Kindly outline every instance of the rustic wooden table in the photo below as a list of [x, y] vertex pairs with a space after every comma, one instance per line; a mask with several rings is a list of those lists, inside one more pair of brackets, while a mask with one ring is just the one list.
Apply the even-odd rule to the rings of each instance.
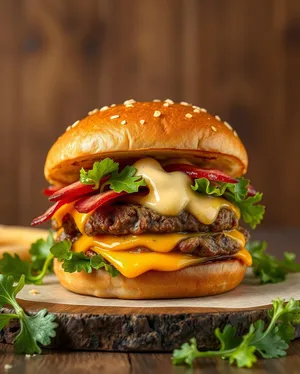
[[[186, 367], [174, 367], [171, 363], [171, 354], [153, 353], [113, 353], [91, 352], [59, 352], [48, 350], [44, 350], [43, 355], [27, 358], [23, 355], [14, 355], [13, 346], [0, 344], [0, 373], [19, 374], [23, 373], [30, 374], [40, 373], [45, 374], [55, 373], [64, 374], [80, 374], [84, 373], [119, 374], [151, 374], [162, 373], [167, 374], [172, 373], [177, 374], [206, 373], [204, 374], [221, 373], [231, 374], [234, 373], [255, 373], [259, 374], [270, 373], [279, 374], [283, 373], [296, 374], [300, 373], [300, 339], [292, 343], [286, 357], [279, 359], [264, 360], [260, 359], [252, 369], [239, 369], [234, 366], [230, 367], [227, 361], [219, 359], [205, 359], [197, 361], [194, 366], [194, 370]], [[254, 237], [260, 239], [266, 239], [269, 243], [269, 251], [279, 256], [285, 251], [292, 251], [300, 255], [299, 249], [300, 229], [278, 229], [276, 230], [261, 230]], [[12, 367], [6, 371], [4, 369], [6, 363]]]

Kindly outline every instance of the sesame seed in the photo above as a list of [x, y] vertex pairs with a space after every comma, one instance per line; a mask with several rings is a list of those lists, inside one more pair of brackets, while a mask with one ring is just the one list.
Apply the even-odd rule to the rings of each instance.
[[200, 110], [201, 112], [205, 112], [206, 114], [207, 110], [203, 108], [202, 108]]
[[161, 114], [161, 112], [157, 110], [156, 110], [153, 115], [155, 116], [153, 117], [159, 117]]
[[100, 109], [96, 108], [93, 110], [88, 112], [88, 115], [92, 115], [99, 111], [99, 110]]
[[196, 109], [200, 110], [200, 107], [196, 106], [191, 106], [194, 108], [192, 109]]
[[30, 354], [26, 354], [25, 356], [26, 360], [27, 358], [31, 358], [32, 356]]
[[119, 118], [121, 116], [117, 115], [114, 115], [109, 118], [111, 119], [113, 119], [111, 120]]
[[181, 101], [180, 104], [186, 106], [190, 105], [186, 102], [182, 101]]
[[145, 124], [145, 120], [141, 119], [143, 120], [140, 120], [140, 124], [144, 125]]
[[202, 112], [199, 110], [201, 109], [197, 109], [197, 108], [193, 110], [193, 112], [198, 113]]
[[186, 115], [185, 113], [185, 117], [190, 118], [192, 118], [192, 114], [191, 113], [187, 113]]
[[12, 369], [13, 366], [9, 364], [5, 364], [4, 366], [4, 370], [8, 370]]
[[167, 102], [166, 101], [163, 105], [163, 106], [168, 107], [170, 104]]
[[175, 104], [173, 103], [175, 102], [170, 99], [166, 99], [165, 102], [171, 104]]
[[117, 105], [115, 104], [111, 104], [111, 107], [115, 107]]
[[227, 122], [225, 120], [224, 124], [229, 130], [233, 130], [232, 126]]
[[221, 118], [217, 115], [214, 117], [219, 121], [221, 121]]
[[35, 289], [32, 289], [27, 292], [32, 295], [36, 295], [39, 294], [39, 291]]
[[122, 123], [120, 124], [124, 125], [128, 122], [125, 120], [124, 120], [120, 122]]
[[73, 128], [77, 126], [80, 121], [78, 119], [76, 122], [75, 121], [71, 127]]
[[234, 129], [233, 133], [235, 137], [238, 137], [238, 135], [236, 131]]
[[129, 99], [129, 100], [124, 101], [124, 105], [126, 105], [135, 103], [137, 102], [133, 99]]
[[217, 130], [215, 126], [211, 126], [211, 127], [214, 132], [217, 132]]
[[161, 100], [159, 99], [154, 99], [153, 102], [161, 102]]
[[110, 108], [107, 106], [103, 106], [100, 110], [100, 111], [104, 111]]
[[71, 128], [71, 126], [68, 126], [66, 129], [66, 131], [69, 131]]

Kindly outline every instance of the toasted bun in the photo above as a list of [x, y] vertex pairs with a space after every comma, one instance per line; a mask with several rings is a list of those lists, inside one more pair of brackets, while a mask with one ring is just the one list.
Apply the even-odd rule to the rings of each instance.
[[246, 269], [246, 265], [237, 259], [232, 259], [193, 266], [177, 271], [168, 272], [150, 271], [134, 278], [127, 278], [122, 275], [112, 278], [105, 270], [97, 270], [89, 274], [85, 272], [68, 273], [63, 270], [61, 264], [56, 259], [54, 262], [54, 270], [62, 286], [71, 291], [80, 294], [106, 298], [135, 299], [186, 298], [220, 294], [231, 290], [238, 286], [245, 276]]
[[185, 158], [197, 165], [207, 168], [215, 168], [221, 170], [234, 177], [240, 176], [246, 172], [248, 164], [247, 153], [241, 141], [228, 124], [224, 123], [214, 116], [190, 105], [185, 104], [169, 104], [165, 107], [163, 102], [134, 102], [125, 104], [93, 111], [88, 117], [76, 122], [59, 138], [49, 151], [45, 165], [45, 177], [51, 184], [59, 183], [68, 184], [78, 180], [79, 171], [81, 167], [90, 168], [94, 161], [109, 157], [119, 161], [123, 159], [135, 159], [147, 156], [154, 157], [159, 160], [166, 160], [180, 158]]
[[19, 255], [21, 259], [29, 259], [29, 251], [31, 244], [41, 238], [45, 239], [48, 234], [47, 230], [29, 228], [29, 227], [8, 226], [0, 225], [0, 260], [4, 253], [8, 253], [12, 255], [17, 254]]

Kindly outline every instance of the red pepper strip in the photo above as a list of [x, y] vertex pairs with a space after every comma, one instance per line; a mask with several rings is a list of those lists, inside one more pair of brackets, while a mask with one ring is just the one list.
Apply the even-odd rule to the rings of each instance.
[[237, 183], [237, 180], [217, 170], [202, 169], [188, 164], [169, 164], [171, 165], [166, 165], [165, 164], [164, 169], [169, 172], [176, 171], [180, 171], [184, 172], [192, 178], [194, 179], [201, 178], [206, 178], [211, 181], [216, 181], [230, 183]]
[[56, 185], [54, 186], [50, 186], [46, 188], [45, 187], [42, 191], [43, 195], [47, 196], [51, 196], [58, 191], [64, 187], [61, 185]]
[[74, 200], [84, 195], [94, 192], [96, 193], [97, 191], [93, 189], [93, 185], [89, 185], [83, 184], [79, 181], [76, 182], [71, 184], [67, 186], [62, 188], [53, 194], [49, 199], [51, 201], [58, 201], [67, 199], [71, 199]]
[[31, 226], [35, 226], [43, 223], [47, 221], [52, 218], [52, 217], [61, 206], [65, 205], [65, 204], [70, 201], [58, 201], [53, 205], [43, 214], [36, 218], [31, 222]]
[[123, 191], [119, 193], [116, 192], [112, 190], [111, 190], [98, 194], [87, 197], [84, 197], [76, 202], [74, 206], [76, 210], [80, 213], [87, 213], [93, 210], [98, 208], [109, 201], [113, 200], [123, 195], [129, 194], [127, 192]]
[[[94, 189], [92, 185], [88, 185], [84, 184], [79, 181], [78, 181], [64, 187], [59, 190], [48, 199], [51, 201], [57, 201], [59, 200], [72, 198], [72, 201], [87, 194], [93, 193], [97, 193], [99, 191]], [[107, 177], [102, 178], [100, 182], [100, 185], [108, 180], [110, 176], [105, 176]]]

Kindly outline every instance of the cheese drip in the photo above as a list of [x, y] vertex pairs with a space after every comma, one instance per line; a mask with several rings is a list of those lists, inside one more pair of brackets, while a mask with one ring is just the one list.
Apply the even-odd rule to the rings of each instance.
[[[101, 254], [104, 258], [120, 271], [121, 274], [128, 278], [134, 278], [150, 270], [163, 271], [176, 271], [191, 266], [200, 264], [206, 261], [208, 258], [201, 258], [192, 255], [172, 252], [167, 254], [151, 252], [142, 253], [116, 252], [97, 248], [97, 253]], [[232, 258], [236, 258], [243, 262], [248, 266], [251, 266], [252, 260], [250, 253], [246, 249], [242, 249], [237, 254], [232, 256]]]
[[137, 170], [136, 175], [142, 176], [145, 180], [150, 191], [148, 195], [144, 196], [131, 196], [130, 201], [143, 205], [157, 212], [162, 215], [172, 216], [176, 216], [183, 210], [188, 211], [201, 222], [208, 225], [213, 223], [217, 217], [221, 208], [227, 208], [235, 212], [238, 218], [240, 218], [240, 212], [238, 208], [228, 201], [220, 197], [215, 197], [199, 194], [191, 189], [192, 182], [189, 176], [182, 172], [173, 172], [169, 173], [165, 171], [157, 161], [151, 158], [145, 158], [138, 161], [133, 165]]

